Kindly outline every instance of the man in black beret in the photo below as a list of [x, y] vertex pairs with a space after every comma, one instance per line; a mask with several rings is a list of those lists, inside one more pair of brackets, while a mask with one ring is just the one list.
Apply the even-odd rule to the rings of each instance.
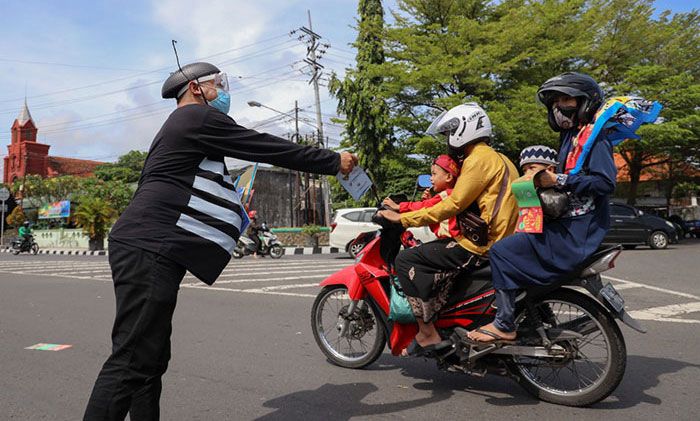
[[349, 173], [357, 163], [357, 157], [347, 152], [340, 153], [296, 144], [275, 136], [244, 128], [227, 115], [230, 102], [226, 75], [210, 63], [192, 63], [173, 73], [163, 84], [162, 97], [177, 99], [177, 108], [168, 118], [153, 140], [133, 199], [114, 226], [109, 237], [109, 257], [116, 297], [116, 314], [112, 335], [112, 353], [105, 363], [96, 381], [84, 416], [84, 420], [123, 420], [128, 412], [132, 420], [158, 420], [162, 376], [166, 370], [170, 355], [171, 324], [180, 283], [187, 270], [209, 285], [213, 284], [231, 258], [231, 253], [248, 222], [248, 217], [235, 191], [224, 162], [224, 157], [267, 163], [295, 170], [331, 175]]

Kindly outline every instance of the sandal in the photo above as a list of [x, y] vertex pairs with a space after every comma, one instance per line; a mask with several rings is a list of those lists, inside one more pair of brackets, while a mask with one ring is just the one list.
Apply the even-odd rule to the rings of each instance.
[[450, 340], [444, 340], [436, 344], [422, 346], [414, 339], [405, 350], [407, 353], [406, 357], [422, 357], [431, 358], [440, 354], [439, 350], [440, 351], [450, 348], [454, 343]]
[[468, 336], [468, 339], [474, 342], [481, 344], [494, 344], [498, 343], [503, 344], [511, 344], [515, 343], [515, 338], [511, 339], [507, 339], [502, 337], [494, 332], [483, 328], [478, 328], [474, 331], [489, 336], [494, 339], [484, 341], [482, 340], [476, 340]]

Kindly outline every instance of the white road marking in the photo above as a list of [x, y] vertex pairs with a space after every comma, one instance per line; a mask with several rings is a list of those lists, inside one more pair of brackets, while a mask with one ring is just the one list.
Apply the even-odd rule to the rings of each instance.
[[[324, 278], [341, 269], [352, 264], [351, 262], [321, 260], [277, 261], [266, 261], [244, 262], [232, 261], [224, 270], [216, 285], [229, 284], [258, 283], [319, 279]], [[95, 280], [110, 283], [112, 275], [108, 262], [104, 261], [80, 262], [59, 260], [57, 261], [31, 261], [0, 262], [0, 272], [31, 276], [46, 276], [70, 279]], [[696, 295], [623, 279], [603, 275], [602, 278], [613, 281], [617, 290], [641, 288], [699, 301], [682, 304], [675, 304], [629, 311], [630, 315], [635, 319], [690, 324], [700, 324], [700, 320], [677, 318], [686, 314], [700, 312], [700, 298]], [[314, 294], [295, 293], [285, 291], [292, 289], [318, 287], [318, 283], [303, 283], [276, 285], [258, 288], [230, 288], [214, 286], [208, 286], [198, 281], [193, 283], [183, 283], [182, 288], [206, 290], [313, 298]], [[260, 276], [288, 274], [295, 276], [270, 277], [260, 278]], [[187, 273], [185, 280], [197, 279], [192, 275]], [[254, 279], [241, 279], [239, 278], [254, 275]]]
[[232, 292], [250, 293], [259, 294], [278, 295], [311, 298], [313, 298], [317, 295], [311, 294], [307, 294], [293, 293], [277, 291], [264, 291], [260, 289], [232, 289], [224, 288], [202, 285], [186, 285], [185, 288], [190, 289], [210, 290]]
[[637, 282], [628, 281], [623, 279], [616, 278], [604, 275], [600, 277], [610, 280], [622, 283], [624, 284], [633, 285], [660, 292], [663, 292], [668, 294], [680, 296], [693, 299], [700, 300], [700, 297], [695, 295], [663, 288], [653, 286]]
[[673, 318], [673, 317], [695, 312], [700, 312], [700, 302], [690, 302], [692, 303], [679, 304], [675, 304], [632, 311], [628, 313], [633, 317], [642, 320], [665, 321], [684, 323], [700, 323], [700, 320], [688, 319], [683, 319]]
[[[298, 276], [286, 277], [269, 278], [257, 279], [241, 279], [216, 281], [214, 285], [241, 283], [271, 282], [279, 281], [298, 280], [302, 279], [325, 278], [330, 274], [321, 274], [319, 275]], [[194, 283], [184, 283], [181, 285], [195, 285], [200, 283], [198, 282]], [[314, 284], [318, 286], [318, 283]]]

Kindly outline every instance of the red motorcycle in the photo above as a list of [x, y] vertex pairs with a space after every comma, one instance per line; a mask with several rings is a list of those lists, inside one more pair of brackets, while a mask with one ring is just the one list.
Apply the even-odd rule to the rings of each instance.
[[[624, 338], [615, 321], [615, 317], [643, 334], [645, 329], [625, 312], [623, 299], [611, 284], [602, 285], [600, 273], [612, 268], [622, 248], [617, 246], [602, 250], [593, 255], [579, 273], [573, 274], [568, 281], [545, 287], [529, 288], [518, 295], [516, 307], [517, 340], [512, 342], [478, 343], [467, 338], [466, 331], [485, 325], [493, 320], [495, 298], [489, 266], [457, 277], [450, 301], [444, 307], [435, 323], [442, 337], [453, 344], [432, 356], [440, 369], [480, 376], [489, 372], [510, 376], [530, 393], [541, 400], [569, 406], [588, 406], [605, 398], [619, 385], [626, 367], [626, 350]], [[319, 347], [332, 363], [345, 368], [362, 368], [374, 362], [382, 353], [387, 341], [392, 355], [397, 356], [410, 344], [417, 332], [417, 324], [400, 324], [388, 320], [390, 300], [390, 278], [394, 276], [393, 262], [401, 247], [412, 247], [415, 243], [408, 231], [375, 215], [374, 222], [382, 226], [379, 234], [358, 255], [354, 264], [328, 277], [320, 284], [323, 288], [314, 301], [311, 316], [313, 334]], [[581, 287], [589, 292], [593, 297], [570, 287]]]

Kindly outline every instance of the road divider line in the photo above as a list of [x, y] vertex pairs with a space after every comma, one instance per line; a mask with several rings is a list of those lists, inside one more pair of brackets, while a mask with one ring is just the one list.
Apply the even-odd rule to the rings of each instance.
[[[221, 278], [227, 278], [239, 276], [254, 275], [272, 275], [283, 274], [297, 271], [301, 270], [281, 270], [279, 271], [240, 271], [228, 273], [224, 273], [218, 277]], [[302, 273], [325, 273], [327, 276], [333, 273], [332, 269], [324, 268], [326, 269], [304, 269]]]
[[301, 288], [318, 287], [318, 283], [307, 283], [303, 284], [298, 284], [282, 285], [266, 287], [261, 288], [257, 289], [253, 289], [251, 290], [268, 291], [276, 291], [281, 290]]
[[618, 282], [625, 284], [633, 285], [656, 291], [663, 292], [668, 294], [680, 296], [693, 299], [700, 300], [700, 297], [695, 295], [663, 288], [645, 284], [612, 277], [604, 275], [600, 277], [610, 280]]
[[186, 289], [209, 290], [231, 292], [249, 293], [258, 294], [289, 296], [297, 297], [312, 298], [317, 295], [312, 294], [308, 294], [294, 293], [279, 291], [264, 291], [261, 289], [233, 289], [217, 287], [202, 285], [183, 285]]
[[[283, 281], [304, 279], [323, 278], [329, 276], [324, 274], [322, 275], [294, 276], [290, 277], [283, 277], [264, 279], [257, 279], [235, 280], [228, 280], [216, 281], [216, 285], [228, 284], [239, 283], [243, 283], [268, 282]], [[195, 283], [184, 283], [181, 285], [198, 285], [199, 281]], [[316, 282], [315, 285], [319, 285]]]
[[[678, 304], [673, 304], [664, 306], [648, 308], [638, 310], [630, 311], [630, 315], [635, 318], [642, 320], [653, 320], [668, 319], [673, 317], [696, 312], [700, 312], [700, 302], [690, 302], [692, 303]], [[691, 320], [689, 319], [673, 319], [676, 320]], [[700, 323], [700, 320], [696, 320], [697, 323]]]

